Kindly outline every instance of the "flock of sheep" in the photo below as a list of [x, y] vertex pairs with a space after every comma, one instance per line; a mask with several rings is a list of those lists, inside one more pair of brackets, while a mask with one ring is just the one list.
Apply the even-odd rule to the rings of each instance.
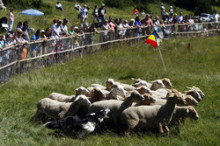
[[[58, 128], [50, 122], [45, 124], [46, 127], [53, 129], [58, 129], [64, 132], [69, 127], [73, 128], [67, 132], [73, 134], [76, 130], [72, 125], [77, 123], [83, 125], [80, 130], [87, 130], [89, 133], [94, 131], [96, 126], [102, 122], [100, 127], [104, 125], [105, 128], [115, 128], [123, 132], [126, 136], [130, 137], [130, 132], [135, 131], [144, 131], [153, 129], [157, 131], [161, 134], [164, 134], [164, 129], [169, 137], [170, 126], [175, 126], [179, 132], [179, 123], [184, 121], [184, 119], [188, 117], [192, 119], [196, 120], [200, 117], [193, 106], [197, 106], [200, 101], [205, 97], [204, 93], [197, 87], [187, 87], [190, 89], [184, 93], [182, 93], [173, 88], [170, 79], [164, 78], [148, 82], [141, 79], [132, 79], [133, 83], [131, 85], [118, 82], [113, 79], [108, 79], [105, 86], [98, 84], [92, 84], [89, 88], [81, 87], [75, 89], [75, 95], [70, 95], [70, 96], [58, 93], [52, 93], [46, 98], [40, 100], [37, 105], [37, 111], [32, 120], [42, 120], [42, 116], [47, 119], [45, 120], [52, 119], [56, 121], [56, 125], [63, 125]], [[98, 120], [89, 121], [87, 117], [96, 115], [106, 109], [105, 114], [102, 113], [102, 118], [99, 114], [99, 122], [94, 123]], [[68, 117], [75, 117], [75, 119], [69, 126], [62, 123], [69, 123], [65, 120], [70, 118]]]

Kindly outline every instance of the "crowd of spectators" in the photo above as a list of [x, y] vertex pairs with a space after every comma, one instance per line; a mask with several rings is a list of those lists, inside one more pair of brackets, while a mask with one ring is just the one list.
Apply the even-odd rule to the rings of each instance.
[[[105, 8], [105, 4], [102, 4], [99, 9], [95, 4], [92, 14], [93, 18], [93, 22], [89, 27], [88, 18], [88, 13], [90, 8], [85, 4], [82, 8], [79, 4], [75, 4], [75, 8], [80, 11], [78, 17], [81, 22], [80, 26], [72, 25], [68, 29], [67, 24], [71, 22], [66, 18], [62, 20], [54, 18], [52, 27], [44, 29], [38, 29], [35, 33], [30, 35], [30, 30], [28, 21], [23, 22], [18, 22], [16, 29], [14, 31], [13, 28], [14, 18], [13, 9], [10, 10], [9, 19], [9, 30], [6, 35], [0, 35], [0, 50], [8, 46], [18, 44], [23, 45], [19, 49], [20, 54], [19, 59], [22, 60], [27, 58], [28, 51], [32, 58], [37, 56], [42, 55], [42, 49], [37, 45], [39, 44], [34, 44], [28, 49], [27, 45], [31, 42], [35, 42], [41, 40], [46, 40], [51, 39], [58, 40], [63, 37], [72, 36], [78, 36], [81, 34], [88, 34], [87, 39], [83, 45], [92, 44], [94, 40], [94, 36], [97, 32], [98, 26], [101, 30], [99, 42], [104, 42], [109, 40], [120, 39], [124, 39], [127, 37], [137, 37], [145, 35], [149, 35], [152, 31], [152, 27], [156, 32], [166, 35], [170, 34], [174, 31], [184, 32], [187, 31], [197, 31], [199, 30], [206, 31], [207, 28], [200, 24], [201, 20], [200, 18], [195, 18], [190, 15], [185, 17], [181, 11], [178, 16], [171, 5], [167, 13], [163, 2], [161, 5], [161, 18], [158, 16], [153, 17], [152, 13], [146, 14], [143, 11], [140, 16], [137, 12], [135, 19], [131, 19], [129, 20], [117, 18], [113, 19], [110, 15], [107, 20], [106, 16], [107, 12]], [[209, 28], [218, 28], [218, 21], [219, 15], [215, 12], [212, 19], [209, 21], [213, 22], [208, 25]], [[1, 65], [7, 65], [10, 52], [9, 50], [1, 54], [0, 62], [5, 62]], [[73, 46], [74, 48], [80, 45], [76, 37], [74, 37]], [[64, 10], [60, 2], [56, 3], [56, 8], [62, 11]], [[128, 36], [129, 29], [127, 28], [132, 28], [133, 32], [132, 36]], [[25, 68], [26, 64], [23, 64], [24, 69]], [[141, 19], [143, 15], [146, 16], [142, 19]], [[182, 24], [177, 26], [174, 24]], [[51, 52], [50, 50], [47, 52]]]

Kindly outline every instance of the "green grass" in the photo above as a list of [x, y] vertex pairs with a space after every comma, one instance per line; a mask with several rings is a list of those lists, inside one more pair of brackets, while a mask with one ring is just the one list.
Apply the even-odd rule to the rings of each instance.
[[[34, 70], [24, 74], [18, 75], [5, 84], [0, 86], [0, 122], [1, 126], [0, 135], [0, 145], [93, 145], [206, 145], [218, 145], [220, 141], [220, 108], [219, 106], [220, 102], [219, 97], [220, 93], [219, 89], [220, 85], [220, 64], [219, 60], [220, 56], [220, 37], [212, 37], [208, 38], [197, 38], [175, 39], [162, 42], [161, 45], [162, 52], [168, 71], [166, 74], [163, 70], [160, 58], [157, 50], [148, 45], [142, 43], [136, 44], [132, 47], [124, 45], [118, 45], [106, 51], [97, 52], [82, 59], [78, 59], [64, 64], [46, 68], [39, 70]], [[186, 90], [186, 86], [198, 86], [206, 95], [203, 101], [196, 108], [201, 118], [197, 121], [186, 120], [185, 125], [181, 126], [181, 131], [180, 135], [176, 135], [172, 134], [170, 138], [165, 136], [157, 137], [151, 134], [141, 135], [133, 134], [130, 139], [111, 132], [106, 132], [100, 135], [91, 135], [83, 140], [76, 140], [69, 138], [55, 136], [53, 131], [45, 128], [41, 125], [37, 123], [33, 123], [29, 122], [30, 118], [35, 114], [37, 102], [41, 99], [48, 96], [52, 92], [58, 92], [71, 95], [74, 94], [74, 89], [80, 86], [88, 86], [93, 83], [98, 83], [102, 84], [110, 77], [125, 83], [131, 83], [130, 77], [141, 78], [147, 80], [152, 80], [165, 77], [170, 78], [175, 88], [182, 92]], [[187, 44], [191, 42], [191, 52], [187, 51]]]

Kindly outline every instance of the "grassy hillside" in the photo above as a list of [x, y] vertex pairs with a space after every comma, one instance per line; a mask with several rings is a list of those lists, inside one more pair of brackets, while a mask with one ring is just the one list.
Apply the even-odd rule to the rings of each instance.
[[[115, 47], [106, 51], [99, 52], [82, 59], [77, 59], [68, 63], [38, 70], [35, 70], [15, 77], [5, 84], [0, 86], [0, 121], [1, 125], [0, 136], [0, 145], [94, 145], [218, 145], [220, 141], [220, 108], [219, 106], [220, 102], [219, 97], [220, 93], [219, 89], [220, 85], [220, 64], [219, 60], [220, 56], [219, 41], [220, 37], [212, 37], [208, 38], [195, 38], [177, 39], [165, 41], [161, 44], [162, 51], [168, 72], [164, 73], [158, 51], [154, 49], [149, 45], [144, 45], [142, 42], [131, 47], [124, 45]], [[35, 114], [36, 108], [36, 103], [42, 98], [46, 97], [52, 92], [58, 92], [66, 94], [74, 94], [74, 89], [80, 86], [88, 86], [93, 83], [98, 83], [103, 84], [106, 79], [110, 77], [126, 83], [131, 83], [130, 77], [141, 78], [147, 80], [152, 80], [165, 77], [170, 78], [174, 87], [180, 91], [186, 90], [186, 86], [190, 86], [195, 85], [202, 89], [206, 96], [196, 109], [201, 118], [197, 121], [186, 120], [185, 125], [181, 126], [180, 135], [176, 135], [172, 133], [170, 138], [165, 136], [157, 137], [153, 134], [139, 135], [133, 134], [130, 139], [111, 132], [106, 132], [100, 135], [91, 135], [83, 140], [76, 140], [69, 138], [55, 136], [54, 131], [46, 129], [38, 123], [33, 123], [29, 122], [30, 118]], [[191, 42], [191, 51], [187, 51], [187, 44]]]
[[[55, 18], [63, 20], [63, 18], [68, 18], [69, 20], [68, 26], [75, 25], [79, 25], [80, 21], [77, 17], [79, 12], [78, 11], [74, 9], [74, 6], [75, 2], [67, 1], [59, 1], [63, 4], [64, 11], [57, 10], [55, 7], [57, 0], [42, 0], [44, 4], [49, 4], [52, 8], [51, 12], [48, 14], [43, 15], [45, 16], [39, 16], [33, 17], [24, 15], [20, 15], [19, 12], [26, 9], [16, 9], [14, 10], [15, 20], [14, 27], [15, 29], [19, 21], [23, 22], [25, 21], [29, 21], [31, 27], [35, 28], [35, 30], [40, 29], [46, 29], [47, 27], [51, 27], [53, 23], [53, 19]], [[123, 9], [118, 9], [114, 8], [106, 7], [107, 11], [107, 15], [106, 18], [107, 18], [111, 15], [114, 19], [117, 18], [128, 19], [136, 17], [130, 13], [134, 10], [133, 9], [132, 7], [128, 7]], [[149, 4], [149, 9], [153, 14], [154, 16], [159, 15], [160, 17], [160, 3], [155, 3], [157, 4]], [[92, 11], [94, 7], [95, 3], [87, 3], [87, 5], [91, 8], [89, 12], [89, 19], [90, 25], [92, 22]], [[175, 11], [179, 13], [181, 11], [185, 12], [184, 13], [184, 14], [188, 14], [192, 12], [188, 11], [175, 7]], [[4, 16], [8, 17], [10, 7], [8, 7], [6, 12], [1, 12], [1, 16], [3, 17]], [[42, 9], [38, 9], [44, 12], [45, 8], [43, 7]], [[167, 4], [165, 5], [168, 10], [169, 6]], [[31, 17], [32, 19], [32, 26], [31, 23]], [[83, 3], [79, 3], [82, 5], [83, 7]]]

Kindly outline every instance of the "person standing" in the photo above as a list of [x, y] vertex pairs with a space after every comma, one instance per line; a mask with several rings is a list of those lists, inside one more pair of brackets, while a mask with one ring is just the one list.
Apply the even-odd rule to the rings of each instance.
[[29, 26], [28, 21], [25, 21], [23, 24], [23, 29], [22, 27], [23, 35], [22, 36], [24, 40], [28, 41], [29, 43], [30, 41], [30, 36], [29, 38], [28, 28]]
[[80, 9], [81, 17], [81, 22], [82, 24], [86, 24], [88, 27], [88, 21], [87, 23], [88, 15], [88, 8], [86, 4], [83, 6], [85, 7]]
[[102, 4], [100, 8], [98, 10], [99, 19], [99, 23], [103, 23], [105, 21], [105, 17], [106, 13], [105, 4]]
[[98, 21], [98, 8], [96, 4], [93, 10], [93, 23], [97, 23]]
[[14, 9], [12, 9], [14, 8], [10, 9], [9, 18], [9, 31], [12, 31], [13, 30], [14, 18], [14, 14], [13, 13]]

